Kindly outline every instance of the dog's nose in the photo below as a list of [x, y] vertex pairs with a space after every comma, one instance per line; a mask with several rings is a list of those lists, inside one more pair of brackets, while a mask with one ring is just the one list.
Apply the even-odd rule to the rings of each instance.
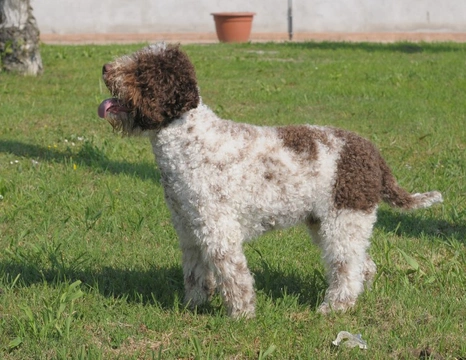
[[111, 65], [109, 64], [105, 64], [102, 69], [102, 74], [104, 74], [109, 71], [111, 70]]

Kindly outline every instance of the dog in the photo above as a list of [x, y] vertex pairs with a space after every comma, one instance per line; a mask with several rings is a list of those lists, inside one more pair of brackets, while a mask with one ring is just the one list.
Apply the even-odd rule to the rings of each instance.
[[303, 125], [275, 127], [261, 127], [220, 119], [201, 99], [193, 64], [178, 45], [157, 43], [103, 65], [103, 80], [113, 97], [100, 103], [98, 114], [124, 135], [144, 135], [148, 137], [159, 169], [165, 197], [181, 246], [186, 305], [195, 307], [209, 301], [216, 290], [220, 293], [228, 313], [231, 317], [253, 317], [255, 313], [254, 279], [248, 268], [241, 244], [271, 230], [291, 227], [302, 222], [306, 225], [314, 242], [321, 248], [328, 284], [324, 299], [318, 310], [324, 314], [334, 311], [344, 311], [354, 306], [358, 296], [373, 279], [377, 267], [367, 252], [378, 205], [382, 200], [395, 208], [408, 209], [425, 208], [444, 200], [438, 191], [410, 194], [399, 186], [386, 163], [372, 143], [352, 132], [330, 127]]

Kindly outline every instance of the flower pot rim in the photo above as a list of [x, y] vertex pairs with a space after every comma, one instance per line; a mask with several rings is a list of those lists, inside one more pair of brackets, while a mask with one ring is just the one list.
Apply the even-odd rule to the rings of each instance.
[[216, 13], [211, 13], [211, 15], [216, 16], [253, 16], [257, 13], [251, 12], [214, 12]]

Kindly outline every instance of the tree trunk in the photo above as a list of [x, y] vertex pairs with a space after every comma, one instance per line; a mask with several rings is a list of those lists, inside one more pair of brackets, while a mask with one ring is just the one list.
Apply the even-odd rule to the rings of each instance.
[[15, 72], [26, 75], [36, 75], [42, 73], [43, 68], [39, 48], [39, 32], [36, 21], [32, 13], [32, 9], [30, 5], [30, 0], [0, 0], [0, 60], [1, 70]]

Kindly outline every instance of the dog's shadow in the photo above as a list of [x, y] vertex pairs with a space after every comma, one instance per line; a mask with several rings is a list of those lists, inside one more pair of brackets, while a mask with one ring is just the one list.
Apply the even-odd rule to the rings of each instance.
[[[52, 287], [60, 287], [65, 282], [69, 283], [80, 280], [83, 288], [90, 292], [96, 292], [106, 298], [147, 305], [154, 305], [162, 309], [170, 311], [183, 307], [184, 290], [182, 269], [180, 265], [152, 268], [148, 270], [133, 270], [111, 267], [105, 267], [99, 270], [78, 270], [50, 268], [43, 269], [34, 264], [19, 263], [14, 261], [4, 260], [0, 264], [0, 272], [8, 275], [3, 279], [4, 286], [29, 287], [39, 283], [46, 283]], [[297, 296], [299, 303], [312, 306], [319, 299], [325, 288], [323, 279], [318, 271], [304, 278], [297, 275], [284, 275], [279, 271], [267, 269], [259, 269], [254, 272], [256, 290], [261, 291], [274, 302], [289, 295]], [[213, 306], [208, 305], [198, 310], [202, 312], [217, 312]], [[19, 274], [18, 281], [14, 281]], [[5, 290], [0, 289], [0, 294]]]
[[389, 233], [393, 233], [397, 235], [404, 235], [417, 238], [423, 236], [427, 236], [427, 238], [436, 239], [443, 241], [456, 240], [466, 245], [466, 224], [461, 222], [453, 223], [440, 219], [435, 219], [427, 217], [421, 217], [415, 213], [411, 212], [402, 212], [386, 209], [380, 209], [378, 212], [378, 218], [375, 227]]
[[[59, 287], [65, 282], [82, 281], [83, 287], [87, 287], [89, 292], [97, 292], [107, 298], [119, 299], [129, 303], [141, 303], [147, 305], [154, 305], [168, 311], [183, 307], [182, 301], [184, 293], [183, 284], [183, 277], [181, 265], [161, 266], [154, 265], [147, 270], [110, 267], [103, 267], [97, 270], [85, 265], [80, 268], [53, 266], [53, 264], [45, 269], [30, 261], [23, 261], [7, 256], [0, 261], [0, 272], [9, 275], [3, 278], [4, 287], [13, 286], [16, 276], [20, 275], [17, 287], [29, 287], [36, 283], [46, 283]], [[301, 305], [308, 306], [312, 309], [321, 302], [327, 285], [324, 277], [322, 264], [315, 264], [312, 271], [306, 274], [291, 270], [284, 271], [279, 267], [269, 266], [266, 258], [259, 261], [252, 261], [252, 265], [256, 290], [261, 292], [273, 303], [293, 301]], [[398, 232], [414, 236], [418, 236], [422, 234], [428, 238], [436, 238], [443, 239], [446, 232], [450, 238], [455, 237], [464, 243], [464, 235], [466, 231], [466, 225], [453, 225], [444, 221], [420, 218], [410, 213], [410, 219], [405, 219], [405, 214], [401, 214], [388, 210], [382, 210], [380, 216], [380, 226], [386, 231]], [[214, 307], [207, 307], [204, 311], [209, 313], [219, 311]], [[443, 232], [439, 236], [439, 228]]]
[[159, 183], [160, 175], [153, 161], [151, 162], [141, 162], [133, 163], [122, 161], [115, 161], [109, 160], [102, 150], [90, 143], [85, 141], [78, 152], [72, 152], [69, 150], [58, 150], [55, 148], [45, 147], [33, 144], [25, 143], [13, 140], [0, 140], [0, 153], [9, 153], [19, 157], [28, 158], [36, 161], [43, 162], [68, 163], [71, 156], [76, 164], [81, 167], [89, 167], [96, 171], [104, 172], [108, 172], [112, 174], [125, 174], [138, 177], [143, 180], [150, 180]]
[[265, 294], [273, 303], [282, 301], [283, 300], [287, 303], [292, 303], [296, 302], [297, 304], [307, 306], [312, 309], [318, 306], [323, 300], [324, 294], [327, 287], [321, 264], [315, 264], [313, 271], [308, 274], [289, 273], [285, 274], [280, 270], [263, 267], [254, 271], [255, 286], [257, 290]]
[[162, 267], [152, 268], [148, 270], [133, 270], [124, 268], [104, 267], [99, 270], [90, 269], [75, 270], [68, 268], [47, 267], [47, 269], [41, 268], [36, 264], [19, 262], [12, 260], [3, 260], [0, 264], [0, 272], [8, 275], [3, 279], [4, 286], [28, 287], [40, 283], [46, 283], [53, 287], [59, 287], [64, 283], [71, 283], [78, 280], [82, 282], [82, 290], [86, 289], [90, 293], [97, 293], [106, 298], [111, 298], [129, 303], [155, 304], [164, 309], [172, 309], [181, 304], [183, 293], [183, 278], [181, 266]]

